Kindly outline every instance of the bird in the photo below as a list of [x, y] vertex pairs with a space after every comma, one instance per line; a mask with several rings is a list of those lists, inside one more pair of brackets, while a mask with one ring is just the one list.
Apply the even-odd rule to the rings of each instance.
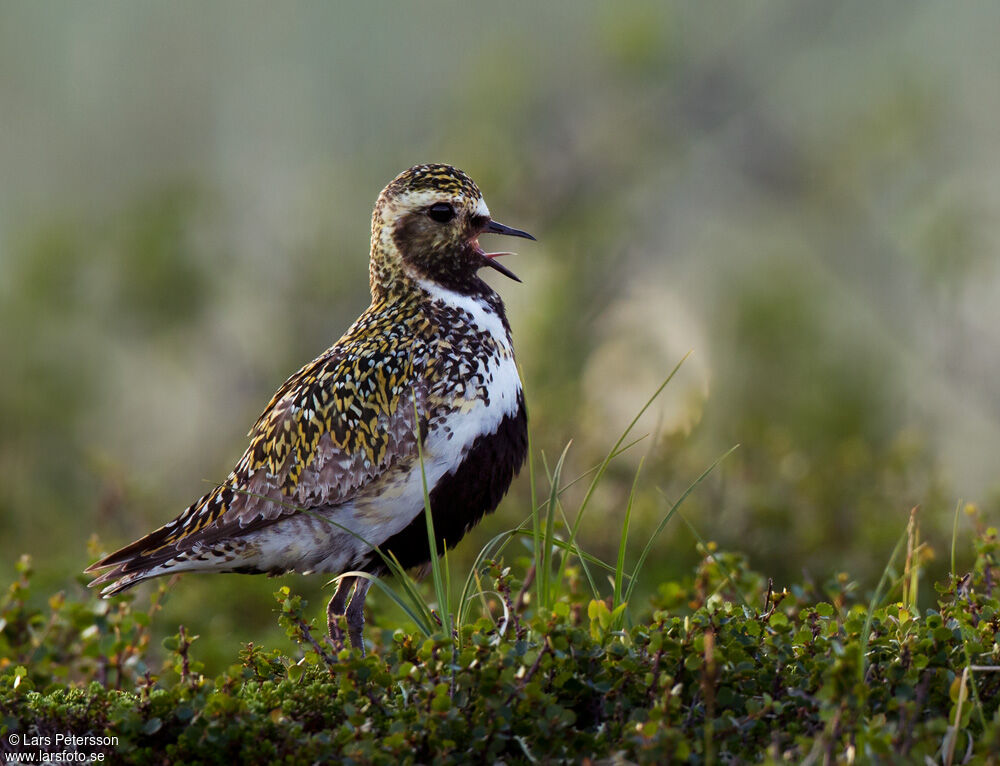
[[337, 632], [337, 618], [345, 615], [351, 646], [364, 653], [364, 603], [372, 578], [387, 573], [384, 556], [393, 554], [405, 569], [425, 567], [432, 557], [425, 518], [425, 482], [438, 554], [453, 546], [488, 513], [495, 511], [527, 457], [527, 410], [504, 305], [498, 293], [479, 275], [488, 267], [515, 281], [522, 281], [497, 258], [511, 253], [485, 252], [478, 239], [488, 233], [535, 240], [531, 234], [494, 221], [477, 185], [466, 173], [448, 164], [419, 164], [397, 175], [379, 194], [372, 214], [369, 271], [371, 303], [338, 341], [283, 382], [249, 432], [249, 445], [227, 478], [166, 524], [86, 568], [106, 599], [150, 578], [184, 572], [229, 572], [277, 575], [293, 572], [343, 575], [326, 611], [331, 639]]

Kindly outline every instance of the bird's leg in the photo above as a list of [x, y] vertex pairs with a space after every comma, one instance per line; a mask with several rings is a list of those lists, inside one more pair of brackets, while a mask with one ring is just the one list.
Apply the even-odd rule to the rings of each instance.
[[358, 578], [351, 600], [346, 612], [349, 637], [352, 647], [360, 650], [362, 655], [365, 656], [365, 648], [362, 636], [362, 630], [365, 622], [363, 611], [366, 595], [372, 582], [365, 578]]
[[337, 590], [328, 605], [328, 632], [331, 639], [335, 645], [342, 645], [342, 634], [337, 624], [337, 617], [345, 614], [347, 607], [347, 602], [349, 593], [357, 578], [355, 577], [345, 577], [339, 581]]

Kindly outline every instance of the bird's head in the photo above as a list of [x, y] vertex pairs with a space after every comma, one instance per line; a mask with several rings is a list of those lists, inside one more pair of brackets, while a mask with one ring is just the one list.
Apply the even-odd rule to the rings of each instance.
[[373, 214], [371, 279], [373, 292], [387, 289], [399, 279], [429, 280], [447, 288], [462, 292], [474, 291], [483, 285], [476, 275], [479, 269], [488, 266], [515, 280], [521, 281], [495, 258], [508, 253], [485, 253], [479, 242], [480, 234], [491, 233], [534, 239], [530, 234], [494, 221], [476, 184], [462, 171], [446, 164], [426, 164], [413, 167], [393, 179], [380, 194]]

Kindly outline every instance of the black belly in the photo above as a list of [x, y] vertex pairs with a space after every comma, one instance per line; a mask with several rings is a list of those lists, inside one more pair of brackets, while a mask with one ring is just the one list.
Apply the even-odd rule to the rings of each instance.
[[[523, 395], [519, 393], [517, 413], [503, 417], [495, 433], [480, 436], [473, 443], [464, 461], [452, 472], [443, 476], [429, 492], [438, 554], [455, 545], [485, 515], [496, 509], [527, 457], [527, 418]], [[409, 525], [379, 546], [384, 553], [392, 552], [406, 569], [426, 564], [430, 559], [425, 513], [421, 511]], [[374, 573], [385, 572], [384, 562], [376, 554], [366, 569]]]

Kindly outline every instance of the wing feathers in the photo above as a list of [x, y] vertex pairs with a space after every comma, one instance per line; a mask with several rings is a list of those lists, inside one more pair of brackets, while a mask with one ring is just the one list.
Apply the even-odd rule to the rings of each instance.
[[413, 331], [392, 332], [397, 312], [411, 312], [412, 306], [370, 307], [335, 346], [288, 378], [277, 391], [250, 432], [250, 445], [226, 481], [198, 500], [173, 521], [93, 564], [87, 572], [114, 567], [97, 578], [92, 585], [119, 580], [121, 588], [153, 574], [155, 569], [188, 558], [192, 551], [209, 553], [208, 568], [252, 568], [253, 560], [237, 562], [227, 555], [235, 544], [253, 531], [305, 509], [335, 506], [350, 500], [383, 473], [417, 453], [412, 402], [415, 391], [420, 407], [425, 405], [424, 384], [413, 385], [423, 377], [414, 373], [413, 348], [426, 340]]

